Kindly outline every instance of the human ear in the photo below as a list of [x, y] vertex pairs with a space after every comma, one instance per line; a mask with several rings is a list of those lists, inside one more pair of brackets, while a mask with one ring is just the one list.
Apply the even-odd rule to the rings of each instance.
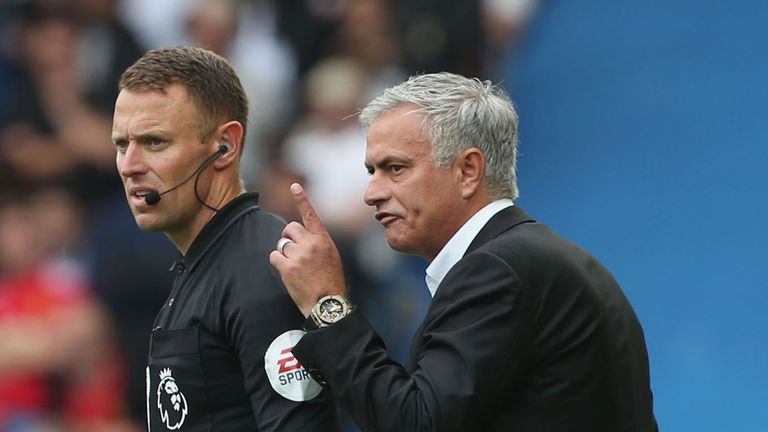
[[232, 163], [236, 161], [242, 147], [243, 131], [242, 125], [236, 121], [231, 121], [221, 125], [218, 129], [219, 140], [216, 145], [216, 149], [219, 153], [219, 158], [213, 165], [220, 169], [224, 168]]
[[459, 184], [463, 198], [467, 199], [473, 196], [484, 183], [485, 171], [485, 159], [483, 154], [477, 147], [472, 147], [461, 152], [454, 163]]

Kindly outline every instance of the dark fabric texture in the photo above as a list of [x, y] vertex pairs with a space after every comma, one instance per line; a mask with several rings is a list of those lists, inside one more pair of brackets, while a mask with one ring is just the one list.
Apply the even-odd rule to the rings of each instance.
[[269, 263], [268, 257], [280, 237], [284, 223], [276, 217], [258, 210], [257, 194], [245, 194], [231, 202], [212, 219], [194, 241], [187, 254], [176, 262], [172, 269], [177, 275], [168, 300], [156, 319], [150, 348], [148, 378], [148, 411], [152, 430], [163, 430], [178, 423], [178, 419], [163, 418], [163, 409], [169, 413], [166, 417], [181, 414], [177, 411], [158, 407], [167, 402], [160, 386], [166, 369], [173, 374], [174, 384], [184, 396], [188, 408], [181, 431], [338, 431], [335, 406], [325, 390], [309, 401], [295, 402], [285, 398], [273, 390], [265, 371], [265, 352], [274, 339], [286, 331], [302, 329], [304, 318], [291, 300], [277, 273]]
[[415, 333], [406, 368], [389, 359], [382, 341], [359, 311], [331, 326], [308, 333], [292, 351], [306, 367], [320, 374], [336, 397], [364, 431], [528, 431], [647, 432], [657, 430], [652, 405], [647, 351], [640, 323], [616, 281], [598, 261], [581, 248], [565, 240], [544, 225], [535, 222], [516, 205], [498, 213], [483, 228], [460, 261], [450, 271], [439, 286], [421, 327]]

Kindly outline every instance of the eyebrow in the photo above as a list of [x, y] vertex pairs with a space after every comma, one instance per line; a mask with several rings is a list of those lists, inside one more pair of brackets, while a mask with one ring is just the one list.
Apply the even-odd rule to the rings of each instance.
[[384, 158], [378, 161], [373, 164], [369, 164], [368, 162], [364, 162], [364, 164], [367, 169], [378, 168], [384, 167], [389, 165], [392, 163], [407, 163], [410, 161], [406, 158], [403, 158], [395, 156], [385, 156]]
[[[137, 141], [145, 141], [149, 139], [157, 139], [168, 140], [170, 139], [168, 135], [162, 131], [156, 130], [152, 130], [142, 133], [133, 135], [133, 139]], [[126, 141], [127, 139], [123, 134], [117, 133], [112, 133], [112, 141], [115, 142], [122, 141]]]

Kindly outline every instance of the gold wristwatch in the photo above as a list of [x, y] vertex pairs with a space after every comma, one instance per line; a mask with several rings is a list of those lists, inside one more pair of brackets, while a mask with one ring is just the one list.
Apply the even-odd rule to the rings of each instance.
[[311, 311], [304, 325], [304, 330], [309, 331], [328, 326], [339, 321], [351, 313], [354, 308], [350, 302], [343, 296], [339, 295], [330, 295], [320, 298]]

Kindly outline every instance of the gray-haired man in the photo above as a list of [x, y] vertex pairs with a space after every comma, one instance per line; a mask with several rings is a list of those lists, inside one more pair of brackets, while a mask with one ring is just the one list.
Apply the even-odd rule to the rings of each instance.
[[518, 195], [516, 176], [517, 114], [505, 93], [489, 83], [446, 73], [417, 76], [386, 91], [365, 108], [360, 118], [369, 128], [365, 163], [371, 176], [365, 198], [386, 230], [386, 240], [393, 249], [422, 257], [430, 263], [425, 280], [434, 300], [414, 338], [406, 368], [389, 359], [381, 340], [365, 318], [346, 300], [343, 274], [335, 246], [300, 185], [292, 185], [291, 192], [304, 221], [286, 226], [279, 249], [269, 256], [307, 322], [308, 332], [292, 351], [301, 362], [323, 380], [364, 431], [587, 431], [591, 432], [652, 431], [657, 429], [653, 413], [647, 352], [640, 323], [616, 281], [594, 257], [530, 217], [512, 202]]

